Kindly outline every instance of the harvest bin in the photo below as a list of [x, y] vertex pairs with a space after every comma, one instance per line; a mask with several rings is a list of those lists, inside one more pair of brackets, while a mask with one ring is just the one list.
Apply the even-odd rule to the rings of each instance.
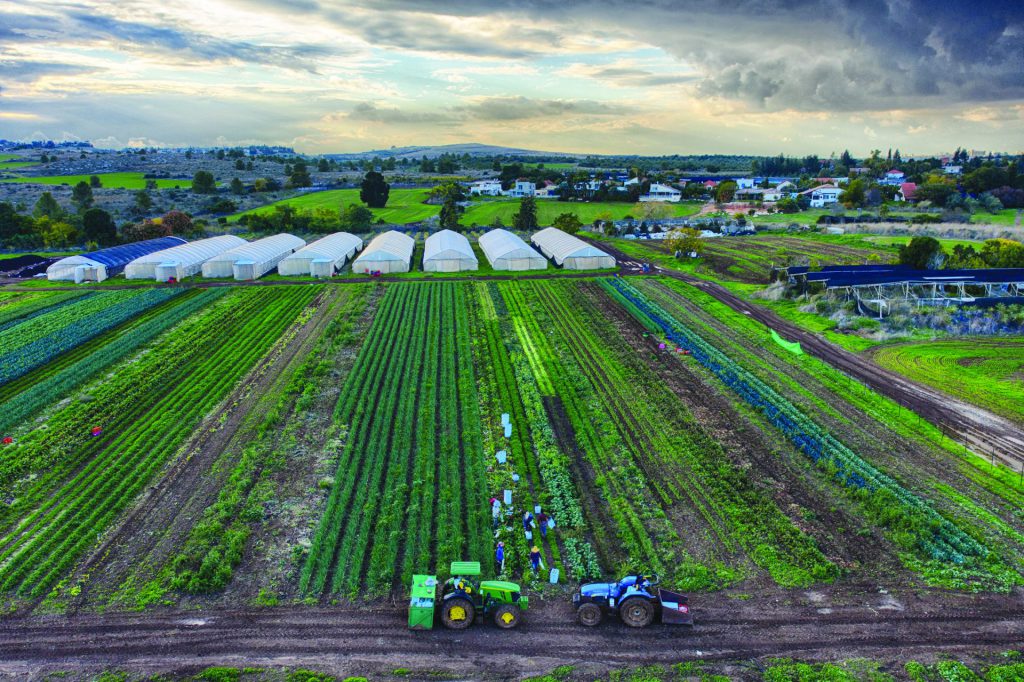
[[437, 580], [435, 576], [423, 575], [413, 575], [412, 579], [409, 615], [409, 628], [415, 630], [429, 630], [433, 628], [436, 591]]

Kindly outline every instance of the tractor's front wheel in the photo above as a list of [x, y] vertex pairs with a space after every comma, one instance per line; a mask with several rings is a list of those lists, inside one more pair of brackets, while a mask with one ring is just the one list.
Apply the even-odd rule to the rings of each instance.
[[620, 615], [622, 622], [631, 627], [640, 628], [650, 625], [654, 621], [655, 612], [653, 604], [650, 600], [639, 597], [632, 597], [623, 601], [620, 606]]
[[593, 627], [599, 625], [603, 618], [603, 611], [596, 603], [585, 603], [580, 606], [577, 611], [577, 619], [580, 624], [589, 627]]
[[443, 624], [446, 628], [458, 630], [464, 629], [468, 627], [473, 623], [475, 616], [475, 609], [471, 602], [467, 599], [461, 597], [457, 597], [448, 600], [443, 603], [441, 615], [441, 619]]
[[521, 610], [516, 604], [502, 604], [495, 610], [494, 617], [494, 622], [499, 628], [506, 629], [511, 629], [516, 627], [519, 623], [521, 619]]

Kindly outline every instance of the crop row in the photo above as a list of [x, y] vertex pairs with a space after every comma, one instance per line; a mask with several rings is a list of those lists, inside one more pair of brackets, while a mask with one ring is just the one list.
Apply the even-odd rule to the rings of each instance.
[[482, 497], [484, 464], [479, 437], [479, 407], [469, 357], [469, 338], [463, 289], [450, 283], [389, 286], [358, 358], [345, 383], [335, 411], [335, 420], [348, 433], [329, 497], [300, 576], [300, 589], [307, 594], [335, 593], [354, 594], [364, 587], [372, 594], [386, 594], [416, 571], [445, 566], [451, 560], [489, 554], [486, 502]]
[[4, 293], [0, 298], [0, 332], [38, 316], [49, 312], [59, 306], [67, 304], [81, 297], [96, 295], [88, 291], [39, 291], [35, 292], [22, 292]]
[[310, 352], [294, 371], [289, 370], [254, 406], [240, 432], [247, 439], [214, 503], [207, 507], [170, 563], [166, 585], [191, 593], [211, 592], [225, 587], [242, 559], [244, 549], [255, 523], [265, 517], [264, 507], [274, 497], [273, 476], [287, 466], [296, 442], [296, 432], [303, 428], [304, 421], [301, 417], [314, 395], [323, 388], [323, 367], [345, 348], [355, 343], [352, 324], [366, 306], [368, 287], [357, 285], [325, 290], [326, 299], [307, 308], [277, 342], [276, 349], [298, 342], [295, 338], [301, 327], [310, 324], [313, 317], [326, 317], [329, 321]]
[[[631, 455], [666, 510], [680, 505], [696, 512], [720, 547], [723, 561], [742, 547], [754, 562], [766, 569], [777, 583], [787, 586], [804, 585], [836, 577], [836, 567], [826, 560], [811, 538], [796, 528], [764, 491], [754, 486], [747, 472], [730, 460], [720, 443], [696, 420], [643, 359], [626, 342], [592, 300], [573, 289], [554, 283], [536, 287], [551, 317], [561, 329], [593, 387], [602, 398], [618, 431], [632, 437], [624, 440]], [[690, 535], [699, 529], [690, 527]]]
[[77, 304], [71, 304], [0, 333], [0, 341], [6, 350], [0, 357], [0, 384], [10, 381], [46, 363], [65, 352], [132, 318], [136, 315], [179, 294], [176, 289], [149, 289], [143, 291], [113, 292], [88, 298]]
[[[505, 543], [505, 573], [511, 576], [528, 570], [527, 558], [531, 544], [539, 546], [546, 557], [546, 567], [565, 571], [559, 540], [578, 542], [583, 530], [583, 514], [567, 458], [557, 447], [534, 376], [526, 362], [497, 287], [493, 283], [476, 285], [476, 362], [485, 421], [485, 452], [491, 456], [499, 450], [506, 451], [507, 464], [492, 466], [488, 474], [488, 491], [500, 500], [505, 489], [513, 490], [513, 506], [501, 508], [505, 516], [498, 519], [497, 537]], [[538, 531], [528, 543], [519, 522], [523, 512], [532, 511], [537, 504], [557, 519], [558, 531], [545, 537]], [[593, 551], [581, 550], [575, 554], [568, 568], [572, 576], [581, 579], [600, 575], [600, 569]], [[511, 438], [506, 439], [500, 421], [501, 413], [509, 414], [512, 425]], [[512, 478], [517, 472], [520, 478], [517, 482]]]
[[153, 307], [150, 311], [88, 343], [83, 344], [74, 350], [19, 379], [6, 384], [0, 391], [0, 430], [5, 433], [44, 408], [57, 402], [88, 381], [127, 357], [220, 296], [223, 292], [216, 293], [212, 290], [194, 290]]
[[[35, 597], [43, 595], [102, 534], [185, 441], [201, 420], [270, 346], [316, 292], [312, 288], [234, 291], [182, 326], [164, 345], [152, 348], [110, 381], [95, 386], [94, 401], [74, 403], [55, 416], [45, 434], [18, 446], [28, 456], [45, 453], [53, 460], [59, 447], [67, 455], [57, 466], [21, 487], [21, 496], [3, 515], [6, 526], [0, 541], [0, 588]], [[81, 435], [87, 424], [102, 424], [110, 435], [90, 442]]]
[[906, 489], [895, 480], [860, 457], [764, 382], [691, 329], [685, 326], [631, 285], [620, 280], [604, 280], [603, 285], [616, 292], [620, 300], [627, 301], [633, 313], [653, 323], [672, 341], [691, 352], [695, 359], [747, 403], [760, 412], [800, 450], [836, 481], [856, 492], [855, 496], [870, 506], [878, 523], [889, 530], [894, 540], [905, 549], [914, 551], [921, 559], [953, 564], [980, 563], [988, 560], [988, 551], [973, 537], [934, 509], [931, 504]]

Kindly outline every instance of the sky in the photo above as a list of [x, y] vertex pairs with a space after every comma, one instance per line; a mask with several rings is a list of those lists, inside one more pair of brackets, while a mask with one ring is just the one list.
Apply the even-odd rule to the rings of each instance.
[[967, 149], [1018, 152], [1024, 149], [1024, 5], [1021, 0], [653, 0], [470, 1], [464, 0], [171, 0], [0, 1], [0, 139], [86, 139], [104, 147], [281, 144], [308, 153], [351, 152], [400, 146], [475, 142], [558, 152], [655, 155], [712, 153], [865, 155], [872, 149], [900, 149], [903, 156]]

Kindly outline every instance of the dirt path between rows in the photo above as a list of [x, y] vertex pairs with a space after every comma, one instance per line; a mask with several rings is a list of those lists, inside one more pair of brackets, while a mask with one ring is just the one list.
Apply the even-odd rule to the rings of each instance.
[[467, 631], [412, 632], [406, 629], [406, 609], [387, 605], [341, 608], [285, 607], [259, 610], [171, 611], [130, 614], [10, 618], [0, 623], [0, 674], [37, 679], [50, 672], [125, 669], [146, 674], [163, 673], [184, 674], [212, 665], [308, 668], [340, 675], [388, 676], [397, 666], [417, 671], [412, 680], [447, 675], [465, 679], [516, 679], [545, 672], [558, 665], [575, 664], [597, 673], [611, 668], [692, 660], [719, 662], [786, 656], [809, 660], [839, 660], [862, 656], [889, 663], [915, 658], [932, 661], [940, 654], [968, 659], [1020, 646], [1024, 622], [1024, 595], [957, 595], [925, 591], [896, 595], [865, 586], [829, 591], [767, 591], [754, 595], [715, 594], [691, 598], [697, 625], [691, 630], [658, 625], [642, 631], [631, 631], [615, 621], [590, 630], [575, 624], [570, 603], [534, 600], [522, 627], [509, 633], [481, 623]]
[[[655, 266], [655, 272], [693, 285], [732, 309], [774, 329], [787, 340], [800, 342], [804, 351], [824, 361], [881, 394], [912, 410], [937, 426], [949, 437], [978, 453], [1001, 460], [1015, 471], [1024, 473], [1024, 427], [981, 408], [956, 399], [880, 367], [868, 359], [845, 350], [820, 337], [778, 316], [774, 311], [745, 301], [716, 283]], [[601, 247], [618, 258], [631, 258], [602, 242]]]

